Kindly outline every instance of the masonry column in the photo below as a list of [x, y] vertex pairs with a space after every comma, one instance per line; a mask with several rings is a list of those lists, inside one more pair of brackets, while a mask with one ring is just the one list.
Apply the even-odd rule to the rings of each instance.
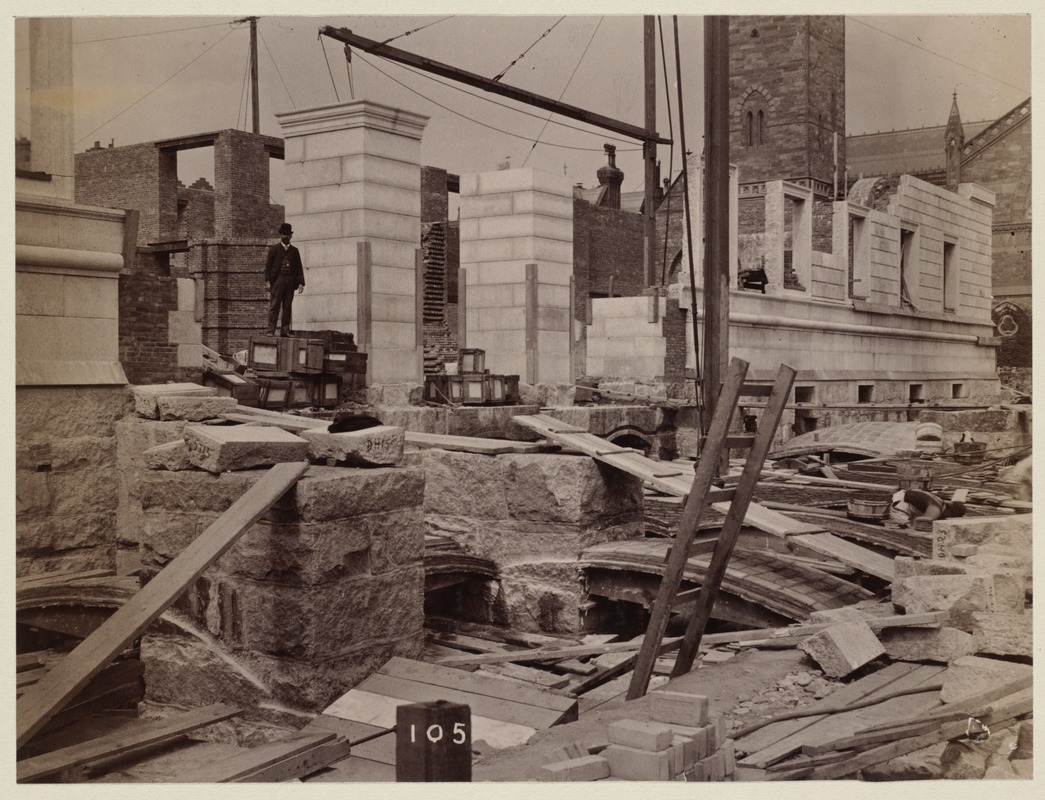
[[[573, 188], [566, 177], [524, 168], [461, 176], [460, 213], [460, 264], [466, 277], [467, 294], [466, 325], [468, 346], [486, 350], [486, 365], [492, 372], [519, 375], [525, 383], [573, 382], [570, 373], [570, 278], [573, 272]], [[527, 341], [536, 342], [535, 358], [527, 359]], [[532, 282], [527, 286], [528, 264]]]
[[276, 114], [285, 138], [285, 219], [295, 227], [294, 243], [301, 249], [307, 287], [294, 303], [294, 328], [301, 330], [338, 330], [358, 334], [357, 243], [370, 242], [372, 329], [369, 367], [372, 383], [420, 382], [422, 378], [422, 349], [416, 345], [415, 251], [420, 242], [420, 141], [428, 117], [367, 100]]

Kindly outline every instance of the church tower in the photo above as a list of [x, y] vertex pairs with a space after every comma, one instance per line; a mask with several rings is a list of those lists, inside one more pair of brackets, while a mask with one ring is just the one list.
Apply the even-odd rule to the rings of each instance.
[[832, 199], [845, 192], [845, 17], [839, 16], [730, 16], [730, 161], [738, 165], [741, 198], [762, 197], [764, 181], [784, 179], [811, 188], [818, 199]]
[[962, 149], [965, 140], [963, 127], [959, 113], [955, 91], [952, 100], [952, 105], [945, 133], [946, 171], [946, 187], [954, 192], [961, 181], [961, 165]]

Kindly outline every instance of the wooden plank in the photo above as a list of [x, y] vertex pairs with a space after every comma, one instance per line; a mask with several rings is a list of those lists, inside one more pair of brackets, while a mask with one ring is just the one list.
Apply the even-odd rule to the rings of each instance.
[[852, 701], [832, 707], [816, 708], [806, 707], [783, 713], [757, 723], [745, 727], [732, 734], [735, 739], [741, 738], [767, 725], [786, 720], [803, 718], [809, 716], [839, 713], [850, 711], [877, 704], [896, 697], [928, 692], [938, 692], [942, 687], [942, 683], [936, 682], [921, 686], [911, 687], [890, 691], [883, 694], [857, 701]]
[[16, 659], [16, 672], [21, 672], [34, 669], [45, 666], [48, 662], [58, 657], [54, 652], [45, 650], [21, 654], [17, 654]]
[[492, 455], [511, 453], [536, 453], [542, 451], [542, 446], [536, 443], [487, 438], [449, 435], [405, 431], [405, 443], [421, 448], [435, 448], [453, 451]]
[[746, 517], [762, 466], [767, 456], [797, 372], [783, 363], [778, 370], [771, 395], [761, 416], [760, 425], [736, 488], [736, 493], [730, 506], [715, 546], [695, 609], [689, 620], [672, 675], [680, 676], [691, 670], [733, 551]]
[[571, 679], [566, 676], [553, 673], [543, 669], [527, 667], [517, 664], [508, 663], [504, 664], [492, 664], [475, 667], [482, 673], [489, 673], [511, 681], [516, 681], [533, 686], [537, 686], [552, 690], [561, 689], [569, 684]]
[[335, 740], [315, 746], [304, 752], [292, 756], [249, 773], [223, 782], [279, 782], [295, 780], [305, 777], [333, 763], [349, 757], [351, 749], [349, 740]]
[[495, 676], [463, 672], [459, 670], [397, 657], [393, 658], [380, 668], [379, 673], [441, 687], [465, 691], [475, 694], [533, 706], [538, 708], [552, 710], [568, 718], [575, 711], [576, 701], [539, 688], [514, 685]]
[[375, 672], [358, 685], [358, 690], [395, 698], [413, 703], [423, 703], [444, 700], [454, 703], [468, 705], [476, 715], [532, 728], [536, 730], [549, 728], [562, 716], [556, 711], [493, 697], [484, 696], [464, 690], [448, 688], [383, 674]]
[[728, 434], [730, 423], [748, 367], [748, 362], [734, 358], [730, 362], [709, 428], [704, 451], [695, 471], [670, 555], [665, 565], [658, 592], [631, 678], [627, 696], [629, 700], [643, 696], [646, 692], [656, 658], [663, 653], [665, 633], [690, 554], [690, 549], [708, 498], [707, 494], [718, 474], [719, 457]]
[[[967, 730], [967, 719], [956, 722], [944, 724], [932, 732], [891, 742], [880, 747], [857, 754], [843, 761], [816, 769], [810, 777], [819, 780], [829, 780], [841, 778], [865, 768], [924, 748], [940, 742], [965, 737]], [[1004, 706], [979, 718], [982, 723], [991, 726], [1006, 727], [1017, 719], [1031, 712], [1033, 705], [1033, 696], [1031, 690], [1026, 690]]]
[[865, 547], [838, 537], [830, 533], [821, 533], [812, 535], [807, 534], [788, 537], [788, 541], [793, 542], [852, 566], [861, 571], [892, 582], [894, 575], [894, 560], [879, 554]]
[[122, 728], [116, 732], [84, 742], [20, 761], [17, 765], [17, 781], [22, 782], [37, 780], [61, 771], [102, 759], [119, 755], [177, 738], [190, 731], [237, 716], [242, 710], [233, 706], [219, 703], [192, 710], [167, 719], [153, 720]]
[[243, 424], [259, 424], [279, 428], [295, 434], [308, 430], [325, 429], [330, 425], [329, 421], [314, 420], [304, 417], [289, 415], [281, 415], [277, 417], [263, 416], [240, 412], [223, 412], [220, 417], [228, 421]]
[[[392, 766], [395, 766], [395, 733], [390, 729], [324, 714], [319, 714], [301, 731], [318, 731], [333, 732], [349, 740], [352, 745], [351, 755], [357, 757]], [[385, 735], [369, 738], [386, 730]], [[362, 739], [369, 739], [361, 743], [357, 742]]]
[[215, 561], [235, 543], [249, 527], [271, 507], [309, 469], [306, 462], [295, 462], [275, 465], [253, 486], [133, 597], [17, 701], [17, 746], [21, 747], [82, 688], [157, 618]]
[[[574, 657], [598, 655], [614, 652], [629, 652], [638, 650], [641, 646], [641, 642], [619, 642], [595, 645], [580, 645], [562, 648], [525, 650], [501, 653], [463, 654], [459, 656], [442, 659], [435, 663], [442, 665], [502, 663], [509, 662], [544, 661]], [[676, 644], [679, 638], [664, 639], [665, 644]]]
[[[325, 710], [324, 714], [357, 721], [383, 728], [393, 727], [396, 723], [396, 708], [400, 705], [409, 704], [411, 701], [379, 695], [357, 689], [353, 689], [337, 700]], [[493, 747], [507, 747], [525, 743], [537, 732], [535, 728], [510, 723], [472, 714], [472, 742], [484, 739]]]
[[[828, 713], [837, 705], [869, 698], [873, 693], [893, 684], [902, 677], [914, 671], [917, 665], [900, 662], [890, 665], [864, 678], [835, 690], [830, 696], [810, 705], [810, 709], [827, 709]], [[747, 766], [757, 766], [762, 759], [761, 754], [778, 742], [826, 717], [824, 712], [814, 716], [774, 723], [764, 727], [752, 734], [737, 739], [738, 751], [748, 754], [737, 761]]]
[[16, 591], [30, 587], [72, 583], [81, 580], [94, 578], [107, 577], [115, 575], [115, 570], [109, 569], [97, 569], [86, 571], [63, 571], [18, 577], [16, 579]]
[[[776, 536], [789, 536], [802, 533], [816, 533], [824, 531], [823, 527], [793, 519], [777, 511], [765, 507], [753, 501], [748, 504], [748, 511], [744, 520], [745, 524]], [[723, 502], [715, 502], [711, 507], [720, 513], [727, 514], [731, 504]]]
[[306, 752], [313, 748], [336, 739], [335, 733], [318, 731], [307, 733], [298, 732], [284, 739], [267, 743], [217, 762], [201, 765], [194, 770], [190, 780], [195, 783], [211, 783], [232, 782], [293, 756]]
[[[933, 692], [923, 695], [900, 696], [885, 702], [850, 712], [843, 712], [815, 718], [817, 722], [779, 741], [757, 754], [753, 763], [757, 766], [767, 766], [801, 750], [804, 745], [814, 745], [850, 735], [867, 722], [901, 718], [906, 709], [918, 711], [926, 710], [937, 704], [939, 696]], [[890, 687], [889, 691], [896, 691], [928, 684], [944, 671], [945, 667], [922, 665], [896, 680]], [[875, 694], [883, 694], [886, 690], [878, 690]]]

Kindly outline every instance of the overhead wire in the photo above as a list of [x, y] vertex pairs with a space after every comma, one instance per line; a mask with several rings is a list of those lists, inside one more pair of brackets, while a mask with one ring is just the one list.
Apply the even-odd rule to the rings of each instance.
[[[390, 75], [357, 52], [356, 56], [363, 62], [390, 80], [430, 103], [446, 111], [490, 130], [527, 141], [531, 141], [530, 137], [522, 136], [516, 133], [498, 128], [475, 119], [440, 103], [421, 93]], [[602, 148], [591, 148], [549, 143], [545, 143], [545, 146], [571, 150], [594, 152], [602, 152]], [[564, 125], [566, 127], [581, 131], [594, 136], [593, 132], [572, 126]], [[467, 92], [465, 93], [480, 99], [487, 99]], [[520, 110], [519, 113], [527, 113]], [[641, 148], [631, 148], [636, 150]]]
[[405, 37], [450, 19], [457, 15], [449, 15], [433, 22], [429, 23], [407, 31], [380, 42], [379, 45], [385, 45], [397, 39]]
[[148, 36], [159, 35], [218, 27], [234, 24], [223, 22], [203, 25], [179, 28], [109, 37], [94, 39], [75, 41], [71, 44], [76, 45], [105, 42], [133, 38], [138, 38]]
[[76, 143], [82, 142], [135, 106], [170, 81], [213, 49], [239, 28], [233, 27], [227, 33], [164, 80], [130, 104], [88, 133], [76, 140]]
[[296, 104], [285, 81], [263, 34], [259, 25], [257, 29], [258, 30], [258, 34], [261, 39], [277, 74], [291, 102], [292, 106], [296, 109]]
[[[599, 20], [586, 46], [583, 51], [562, 91], [557, 99], [561, 101], [569, 87], [580, 65], [583, 61], [598, 30], [604, 19], [603, 15]], [[522, 166], [524, 166], [540, 141], [540, 139], [551, 120], [552, 114], [551, 113], [545, 121], [537, 137], [533, 142], [530, 149], [527, 154]]]
[[[468, 91], [455, 83], [443, 80], [425, 72], [403, 64], [397, 64], [403, 69], [417, 76], [441, 85], [468, 96], [514, 112], [542, 120], [547, 119], [536, 113], [497, 101], [487, 94]], [[552, 124], [591, 135], [596, 135], [593, 131], [564, 122], [552, 120]], [[635, 140], [601, 133], [605, 139], [625, 143], [630, 143]], [[370, 62], [365, 60], [357, 49], [356, 53], [366, 63], [389, 78], [388, 74], [380, 70]], [[619, 148], [620, 152], [637, 151], [642, 147], [633, 147], [631, 148]], [[399, 84], [409, 89], [405, 84]], [[529, 141], [529, 137], [522, 137]], [[428, 100], [427, 96], [420, 95]]]
[[948, 62], [988, 78], [1000, 84], [1024, 93], [1030, 93], [1027, 89], [1015, 85], [937, 52], [884, 30], [854, 17], [846, 16], [846, 20], [855, 22], [917, 49], [938, 57]]
[[236, 129], [239, 129], [240, 121], [240, 113], [242, 110], [243, 116], [243, 127], [246, 128], [247, 108], [247, 104], [246, 100], [247, 94], [247, 88], [249, 84], [250, 63], [251, 61], [249, 50], [246, 57], [242, 82], [241, 83], [241, 95], [237, 107], [237, 115], [235, 125]]
[[317, 38], [319, 41], [323, 55], [334, 91], [338, 103], [340, 103], [340, 98], [333, 75], [326, 51], [322, 33], [318, 33]]
[[531, 45], [512, 61], [498, 74], [491, 79], [497, 83], [514, 65], [528, 54], [530, 50], [534, 47], [544, 38], [548, 36], [555, 27], [565, 19], [565, 16], [559, 18], [556, 22], [537, 38]]
[[[662, 60], [662, 71], [664, 79], [666, 102], [669, 126], [669, 137], [674, 143], [673, 120], [671, 109], [671, 101], [664, 40], [663, 33], [662, 18], [659, 14], [657, 18]], [[662, 264], [660, 284], [665, 286], [667, 265], [668, 234], [670, 223], [671, 193], [669, 179], [668, 189], [665, 193], [665, 207], [664, 216], [665, 220], [663, 241]], [[673, 172], [673, 164], [674, 144], [669, 150], [669, 167], [668, 174], [670, 179]]]

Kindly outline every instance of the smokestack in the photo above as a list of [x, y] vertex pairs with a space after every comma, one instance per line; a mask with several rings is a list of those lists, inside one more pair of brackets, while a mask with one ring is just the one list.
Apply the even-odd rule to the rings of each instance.
[[621, 195], [620, 188], [623, 181], [624, 173], [616, 167], [615, 160], [616, 146], [609, 144], [604, 144], [604, 149], [607, 155], [607, 164], [597, 170], [597, 177], [600, 185], [606, 186], [602, 207], [619, 210], [621, 206]]

